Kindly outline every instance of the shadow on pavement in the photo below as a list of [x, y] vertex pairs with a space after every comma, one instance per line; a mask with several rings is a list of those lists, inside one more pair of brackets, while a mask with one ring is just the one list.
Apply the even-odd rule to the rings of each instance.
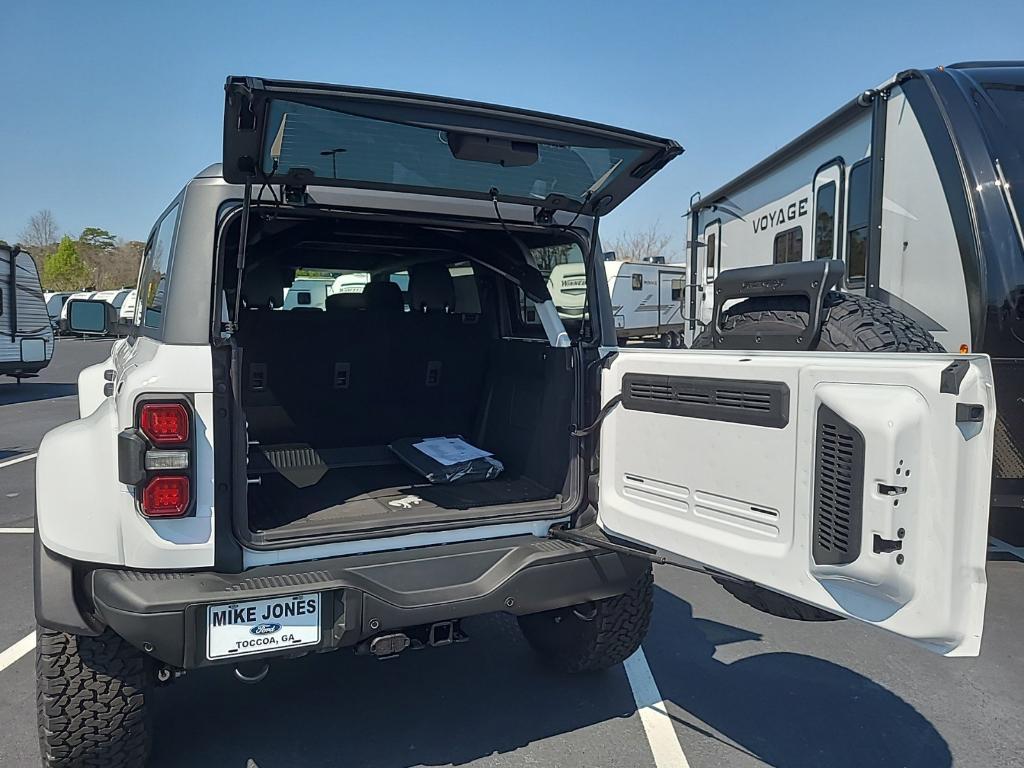
[[[509, 616], [488, 616], [466, 622], [473, 640], [463, 645], [406, 654], [385, 662], [344, 651], [278, 664], [262, 685], [246, 686], [234, 680], [228, 668], [196, 673], [165, 689], [157, 700], [154, 766], [269, 768], [316, 765], [398, 768], [417, 765], [460, 765], [633, 714], [633, 698], [621, 669], [590, 676], [567, 676], [548, 672], [532, 654]], [[938, 768], [952, 764], [949, 749], [934, 727], [909, 704], [876, 683], [842, 666], [808, 656], [769, 652], [726, 664], [712, 658], [717, 646], [761, 637], [741, 629], [692, 617], [690, 604], [658, 588], [654, 626], [645, 648], [664, 698], [676, 704], [695, 720], [676, 718], [678, 726], [724, 744], [724, 765], [756, 758], [778, 767], [891, 765]], [[645, 746], [642, 750], [629, 765], [642, 766], [652, 763]], [[602, 749], [599, 742], [589, 748], [590, 762]]]
[[901, 698], [865, 676], [830, 661], [795, 653], [762, 653], [724, 664], [713, 657], [717, 646], [760, 638], [755, 634], [713, 622], [693, 619], [690, 605], [667, 591], [657, 588], [654, 621], [645, 650], [664, 699], [674, 703], [698, 721], [680, 720], [677, 724], [724, 743], [726, 753], [751, 755], [777, 768], [892, 766], [911, 768], [943, 768], [953, 763], [946, 741], [926, 718]]
[[471, 641], [456, 646], [407, 652], [398, 658], [383, 661], [342, 651], [273, 665], [267, 679], [257, 687], [240, 684], [224, 669], [188, 676], [164, 691], [157, 705], [153, 768], [187, 765], [191, 767], [281, 768], [307, 766], [384, 767], [461, 765], [497, 753], [507, 753], [539, 740], [632, 714], [635, 706], [622, 669], [583, 678], [552, 674], [541, 666], [520, 636], [515, 621], [505, 616], [486, 616], [465, 622]]
[[28, 402], [71, 396], [76, 395], [77, 385], [72, 383], [57, 383], [35, 382], [30, 380], [19, 383], [0, 384], [0, 406]]

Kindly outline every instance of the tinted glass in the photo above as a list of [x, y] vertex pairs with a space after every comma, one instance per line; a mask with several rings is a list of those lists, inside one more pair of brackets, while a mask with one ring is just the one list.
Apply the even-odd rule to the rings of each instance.
[[706, 261], [706, 270], [709, 277], [714, 275], [717, 265], [717, 234], [713, 232], [706, 235], [706, 248], [707, 252]]
[[68, 324], [71, 330], [80, 333], [103, 333], [106, 329], [106, 303], [101, 301], [81, 300], [74, 300], [70, 305], [68, 315]]
[[815, 235], [814, 258], [819, 259], [833, 259], [835, 240], [836, 186], [832, 181], [818, 188], [815, 203]]
[[162, 324], [162, 316], [166, 295], [166, 290], [176, 227], [180, 211], [180, 205], [176, 205], [160, 220], [147, 244], [141, 275], [136, 313], [136, 324], [141, 324], [148, 328], [159, 329]]
[[285, 101], [272, 101], [262, 169], [268, 174], [284, 174], [301, 168], [320, 178], [345, 180], [368, 184], [486, 193], [496, 187], [503, 196], [542, 199], [556, 193], [581, 202], [591, 188], [598, 189], [624, 171], [641, 153], [639, 149], [540, 145], [535, 163], [508, 167], [494, 163], [456, 159], [449, 147], [447, 132], [430, 127], [397, 123]]
[[846, 258], [847, 282], [861, 282], [866, 274], [866, 265], [869, 257], [868, 230], [870, 210], [870, 163], [866, 160], [862, 160], [853, 166], [850, 171], [847, 213], [847, 239]]
[[773, 262], [776, 264], [783, 263], [796, 262], [802, 260], [802, 227], [798, 226], [777, 234], [774, 240]]

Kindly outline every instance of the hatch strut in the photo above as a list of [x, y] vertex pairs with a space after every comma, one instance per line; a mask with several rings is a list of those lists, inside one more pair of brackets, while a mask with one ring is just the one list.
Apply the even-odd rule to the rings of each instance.
[[242, 213], [242, 219], [240, 227], [240, 235], [236, 265], [237, 272], [236, 279], [236, 288], [234, 300], [234, 312], [228, 323], [228, 332], [233, 333], [237, 330], [242, 298], [242, 287], [247, 247], [251, 201], [252, 184], [247, 180], [244, 186]]
[[696, 566], [671, 560], [654, 549], [650, 549], [633, 543], [618, 543], [611, 541], [603, 535], [589, 535], [581, 529], [552, 528], [547, 532], [551, 538], [582, 545], [595, 547], [617, 553], [640, 558], [655, 564], [670, 566], [712, 577], [718, 580], [724, 580], [752, 586], [754, 582], [702, 566]]

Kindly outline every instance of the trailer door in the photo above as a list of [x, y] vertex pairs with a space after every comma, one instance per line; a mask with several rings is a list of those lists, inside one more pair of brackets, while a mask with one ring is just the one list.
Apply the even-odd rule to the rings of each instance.
[[837, 161], [817, 171], [813, 185], [813, 243], [810, 256], [815, 259], [842, 259], [841, 217], [838, 212], [842, 210], [843, 166], [841, 161]]
[[670, 330], [675, 330], [683, 324], [683, 293], [684, 281], [683, 276], [680, 272], [659, 270], [658, 274], [659, 290], [659, 326], [671, 326]]
[[720, 268], [722, 225], [720, 218], [705, 225], [703, 241], [703, 247], [697, 248], [699, 266], [697, 272], [692, 278], [697, 285], [697, 306], [698, 334], [710, 323], [713, 309], [713, 284]]

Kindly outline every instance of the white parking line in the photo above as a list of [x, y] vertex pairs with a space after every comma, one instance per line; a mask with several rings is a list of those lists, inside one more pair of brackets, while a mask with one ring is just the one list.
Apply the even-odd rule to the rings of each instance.
[[30, 534], [34, 532], [33, 528], [10, 527], [8, 528], [0, 528], [0, 534]]
[[36, 458], [37, 453], [31, 453], [4, 461], [0, 462], [0, 468], [14, 465]]
[[623, 663], [633, 694], [637, 710], [644, 728], [657, 768], [689, 768], [689, 764], [680, 744], [674, 727], [651, 671], [643, 650], [641, 647]]
[[17, 661], [35, 647], [36, 639], [36, 632], [32, 632], [2, 652], [0, 652], [0, 671], [4, 671], [3, 670]]
[[994, 537], [989, 537], [989, 551], [1006, 553], [1013, 555], [1024, 562], [1024, 547], [1014, 546]]

